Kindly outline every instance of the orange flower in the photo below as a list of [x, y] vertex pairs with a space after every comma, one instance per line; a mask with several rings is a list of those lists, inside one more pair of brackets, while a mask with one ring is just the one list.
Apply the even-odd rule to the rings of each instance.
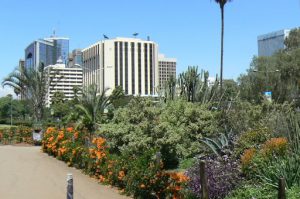
[[72, 132], [73, 131], [73, 127], [69, 127], [65, 129], [69, 132]]
[[249, 148], [251, 149], [246, 149], [244, 152], [244, 153], [241, 158], [241, 162], [243, 167], [247, 167], [251, 162], [256, 152], [257, 151], [253, 148]]
[[119, 171], [118, 175], [118, 179], [121, 180], [123, 179], [125, 175], [124, 171]]
[[104, 182], [106, 180], [104, 176], [100, 175], [99, 177], [99, 181], [102, 182]]
[[263, 155], [267, 156], [273, 154], [280, 155], [284, 155], [287, 150], [288, 146], [288, 142], [286, 138], [280, 137], [278, 138], [271, 138], [270, 140], [266, 141], [264, 145], [263, 144], [262, 149], [261, 151]]
[[146, 187], [143, 183], [142, 185], [141, 183], [140, 188], [144, 189]]
[[79, 138], [78, 137], [79, 133], [77, 132], [74, 133], [74, 138], [75, 140]]

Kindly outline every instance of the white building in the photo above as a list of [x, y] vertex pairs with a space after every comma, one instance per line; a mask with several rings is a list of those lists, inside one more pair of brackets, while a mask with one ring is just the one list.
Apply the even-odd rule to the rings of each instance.
[[109, 39], [100, 41], [82, 50], [83, 54], [83, 83], [85, 87], [92, 84], [97, 84], [101, 90], [108, 88], [110, 89], [108, 93], [109, 95], [116, 86], [121, 86], [123, 89], [126, 95], [131, 95], [152, 96], [156, 94], [156, 88], [159, 84], [158, 63], [158, 45], [152, 41], [148, 41], [135, 38], [116, 38], [114, 39]]
[[176, 78], [176, 68], [177, 60], [174, 58], [166, 58], [165, 55], [161, 54], [158, 55], [159, 68], [158, 66], [159, 73], [158, 71], [159, 77], [159, 84], [160, 88], [162, 88], [167, 80], [172, 76]]
[[48, 108], [51, 104], [54, 93], [58, 92], [62, 92], [65, 96], [65, 100], [70, 100], [74, 98], [74, 92], [73, 88], [78, 87], [81, 91], [83, 78], [82, 75], [82, 69], [80, 68], [66, 68], [65, 64], [63, 64], [61, 60], [59, 60], [56, 65], [50, 65], [46, 67], [45, 66], [44, 72], [45, 74], [46, 88], [47, 91], [45, 101], [46, 99], [46, 105]]

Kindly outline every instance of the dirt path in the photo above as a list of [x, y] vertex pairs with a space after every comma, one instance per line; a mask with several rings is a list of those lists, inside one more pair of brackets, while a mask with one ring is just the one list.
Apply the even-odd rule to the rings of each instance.
[[126, 199], [126, 197], [119, 195], [117, 190], [99, 184], [93, 179], [83, 174], [78, 170], [66, 166], [66, 164], [46, 154], [41, 152], [40, 147], [8, 146], [0, 146], [0, 199], [66, 199], [66, 177], [68, 173], [72, 173], [74, 180], [74, 199]]

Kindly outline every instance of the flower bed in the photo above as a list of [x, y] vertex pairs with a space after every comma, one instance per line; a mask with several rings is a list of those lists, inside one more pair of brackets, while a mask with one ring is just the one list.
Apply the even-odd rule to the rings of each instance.
[[88, 133], [75, 131], [73, 128], [60, 129], [48, 128], [44, 135], [42, 146], [43, 151], [65, 162], [69, 165], [83, 170], [84, 172], [97, 179], [102, 183], [112, 185], [118, 187], [122, 193], [128, 194], [136, 198], [183, 198], [181, 190], [188, 180], [186, 176], [178, 172], [167, 172], [163, 167], [162, 162], [156, 159], [155, 156], [156, 152], [153, 150], [145, 151], [142, 155], [126, 154], [119, 155], [110, 153], [106, 140], [100, 137], [93, 139], [92, 143], [86, 142]]
[[18, 127], [14, 127], [0, 130], [0, 143], [3, 144], [16, 144], [20, 143], [33, 144], [32, 133], [32, 129], [27, 127], [20, 126]]

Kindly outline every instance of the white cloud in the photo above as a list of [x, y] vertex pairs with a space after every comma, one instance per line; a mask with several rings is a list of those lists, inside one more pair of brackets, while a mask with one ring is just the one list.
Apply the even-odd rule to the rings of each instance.
[[7, 94], [12, 94], [15, 99], [16, 96], [12, 88], [8, 87], [4, 87], [4, 89], [1, 85], [0, 87], [0, 97], [3, 97], [9, 95]]

